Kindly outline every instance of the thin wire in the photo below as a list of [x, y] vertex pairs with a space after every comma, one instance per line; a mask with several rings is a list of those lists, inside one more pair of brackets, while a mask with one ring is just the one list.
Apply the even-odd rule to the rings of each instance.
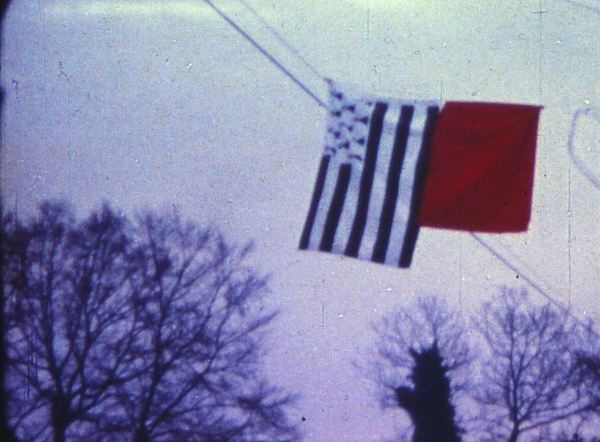
[[550, 295], [539, 285], [532, 279], [526, 275], [501, 254], [495, 250], [492, 246], [487, 243], [475, 233], [470, 233], [471, 237], [472, 237], [481, 245], [500, 261], [507, 267], [516, 273], [536, 290], [550, 302], [564, 311], [568, 311], [568, 308], [558, 301], [557, 301]]
[[244, 0], [237, 0], [258, 19], [273, 36], [302, 62], [306, 67], [320, 79], [322, 79], [325, 77], [294, 47], [265, 19], [251, 6]]
[[263, 55], [283, 73], [305, 92], [318, 104], [322, 107], [327, 108], [326, 104], [314, 93], [276, 59], [263, 47], [257, 42], [245, 31], [241, 27], [222, 11], [218, 8], [209, 0], [204, 0], [210, 7], [251, 44]]
[[518, 262], [520, 268], [524, 268], [531, 275], [532, 279], [534, 278], [538, 281], [538, 285], [543, 286], [547, 289], [553, 289], [553, 285], [548, 282], [543, 276], [532, 267], [527, 264], [524, 260], [507, 245], [501, 241], [497, 241], [496, 244], [497, 245], [504, 250], [512, 263]]
[[552, 304], [556, 306], [564, 312], [572, 316], [575, 321], [587, 328], [598, 338], [600, 335], [590, 327], [590, 324], [582, 320], [571, 312], [565, 305], [558, 301], [531, 278], [526, 275], [501, 254], [498, 252], [475, 233], [470, 233], [471, 237], [473, 238], [490, 253], [512, 271], [516, 273], [540, 294]]

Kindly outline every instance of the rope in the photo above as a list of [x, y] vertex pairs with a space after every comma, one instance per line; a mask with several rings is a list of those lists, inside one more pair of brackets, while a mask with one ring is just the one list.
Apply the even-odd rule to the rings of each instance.
[[241, 4], [255, 16], [269, 31], [274, 37], [292, 53], [313, 73], [320, 79], [323, 79], [324, 76], [310, 63], [306, 59], [300, 52], [283, 38], [280, 33], [251, 6], [244, 0], [238, 0]]
[[257, 42], [235, 22], [221, 10], [214, 5], [210, 0], [204, 0], [209, 6], [231, 26], [250, 43], [263, 55], [282, 72], [314, 100], [321, 107], [327, 108], [326, 104], [314, 93], [295, 76], [276, 59], [262, 46]]
[[505, 259], [510, 261], [516, 268], [517, 264], [521, 269], [523, 269], [530, 274], [530, 279], [538, 281], [538, 285], [546, 287], [547, 291], [556, 292], [555, 287], [547, 280], [546, 280], [544, 276], [535, 270], [532, 266], [528, 265], [526, 261], [522, 258], [506, 244], [499, 240], [494, 243], [499, 248], [504, 250], [505, 256], [504, 254]]
[[490, 253], [512, 271], [516, 273], [541, 295], [549, 301], [549, 302], [557, 307], [565, 313], [573, 317], [574, 320], [585, 328], [588, 328], [596, 337], [600, 336], [595, 330], [591, 329], [590, 325], [573, 314], [565, 305], [558, 301], [531, 278], [526, 275], [475, 233], [470, 233], [471, 237], [473, 238]]
[[[575, 154], [574, 140], [577, 124], [577, 122], [583, 114], [590, 116], [597, 109], [591, 108], [581, 108], [576, 111], [573, 117], [568, 138], [568, 153], [571, 160], [575, 165], [581, 174], [590, 181], [591, 184], [598, 190], [600, 190], [600, 179], [591, 172], [580, 158]], [[596, 119], [592, 116], [591, 118]]]
[[559, 308], [564, 311], [568, 311], [567, 307], [558, 301], [557, 301], [550, 295], [539, 285], [525, 274], [491, 246], [482, 239], [475, 233], [470, 233], [471, 237], [472, 237], [495, 257], [511, 270], [516, 273], [536, 290], [550, 302]]

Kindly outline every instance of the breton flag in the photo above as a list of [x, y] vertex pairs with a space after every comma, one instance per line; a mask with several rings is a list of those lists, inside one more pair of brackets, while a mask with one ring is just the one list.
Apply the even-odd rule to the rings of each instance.
[[300, 242], [300, 249], [318, 250], [406, 268], [410, 265], [419, 230], [418, 215], [428, 159], [431, 136], [439, 113], [440, 101], [410, 101], [369, 97], [344, 89], [330, 81], [329, 117], [324, 149], [309, 211]]

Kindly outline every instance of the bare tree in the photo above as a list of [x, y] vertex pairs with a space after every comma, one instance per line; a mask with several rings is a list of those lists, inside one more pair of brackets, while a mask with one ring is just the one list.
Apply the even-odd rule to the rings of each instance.
[[[6, 349], [8, 345], [6, 319], [5, 311], [6, 301], [5, 281], [7, 274], [7, 262], [6, 257], [9, 244], [7, 240], [8, 227], [11, 221], [11, 216], [4, 216], [3, 203], [0, 196], [0, 434], [4, 435], [7, 442], [12, 442], [16, 441], [13, 429], [9, 423], [8, 411], [9, 395], [7, 387], [7, 373], [8, 359]], [[6, 1], [0, 12], [0, 23], [2, 22], [8, 3]], [[4, 92], [0, 90], [0, 106], [3, 101]]]
[[[576, 376], [581, 385], [581, 387], [587, 390], [589, 394], [589, 405], [590, 409], [600, 413], [600, 357], [597, 353], [581, 352], [577, 352], [576, 361]], [[593, 337], [597, 339], [597, 335]]]
[[78, 223], [64, 204], [43, 203], [37, 218], [23, 225], [15, 222], [7, 231], [8, 261], [5, 273], [8, 325], [12, 423], [22, 440], [78, 440], [185, 441], [290, 440], [297, 437], [294, 426], [288, 423], [284, 409], [293, 399], [267, 383], [260, 370], [264, 332], [276, 314], [262, 307], [268, 281], [243, 263], [250, 249], [230, 247], [217, 231], [182, 222], [177, 215], [146, 215], [133, 224], [107, 206]]
[[282, 409], [292, 398], [265, 383], [260, 374], [261, 345], [265, 328], [275, 317], [275, 313], [264, 310], [261, 299], [267, 288], [267, 280], [243, 263], [251, 248], [247, 246], [240, 249], [228, 246], [221, 236], [214, 231], [183, 223], [177, 216], [158, 216], [149, 213], [140, 219], [136, 232], [139, 243], [131, 258], [135, 270], [128, 279], [134, 303], [141, 306], [139, 321], [142, 337], [136, 342], [134, 372], [140, 372], [134, 382], [117, 386], [112, 404], [122, 410], [121, 419], [113, 420], [122, 429], [134, 428], [134, 442], [183, 440], [216, 441], [290, 440], [296, 437], [294, 429], [287, 421]]
[[495, 301], [485, 304], [481, 315], [474, 319], [487, 344], [488, 354], [482, 365], [482, 380], [477, 397], [487, 413], [488, 430], [499, 439], [514, 442], [529, 433], [549, 432], [558, 422], [565, 426], [571, 421], [582, 418], [589, 408], [589, 398], [574, 380], [573, 371], [575, 359], [575, 349], [581, 336], [580, 331], [568, 313], [559, 311], [549, 305], [533, 306], [526, 292], [504, 288]]
[[127, 319], [132, 310], [126, 296], [122, 296], [128, 274], [126, 222], [107, 207], [78, 225], [64, 204], [43, 203], [38, 217], [27, 225], [16, 225], [10, 237], [7, 290], [9, 295], [8, 318], [8, 351], [12, 389], [11, 411], [20, 437], [35, 440], [49, 437], [50, 429], [54, 441], [65, 441], [67, 429], [75, 423], [87, 420], [91, 411], [105, 400], [109, 389], [113, 384], [126, 381], [122, 370], [131, 361], [128, 352], [133, 336], [128, 333]]
[[[587, 400], [590, 419], [585, 423], [589, 434], [598, 435], [597, 429], [600, 422], [600, 339], [598, 334], [595, 330], [594, 324], [590, 321], [583, 329], [581, 340], [582, 344], [575, 349], [574, 381], [581, 394], [585, 395]], [[586, 431], [581, 430], [582, 434]], [[596, 441], [600, 440], [597, 436]]]
[[597, 331], [593, 321], [589, 320], [585, 327], [583, 327], [581, 340], [583, 345], [579, 345], [575, 352], [576, 356], [575, 374], [576, 380], [582, 389], [588, 393], [590, 410], [594, 412], [597, 418], [600, 418], [600, 336]]
[[370, 371], [380, 391], [380, 401], [384, 408], [403, 406], [398, 395], [400, 391], [418, 391], [415, 373], [417, 356], [429, 353], [434, 347], [441, 358], [440, 362], [444, 378], [447, 374], [451, 379], [448, 395], [454, 407], [454, 399], [458, 399], [466, 392], [470, 376], [468, 369], [473, 359], [461, 315], [438, 298], [426, 297], [418, 300], [415, 304], [402, 308], [383, 318], [374, 328], [377, 338], [375, 354], [371, 356]]

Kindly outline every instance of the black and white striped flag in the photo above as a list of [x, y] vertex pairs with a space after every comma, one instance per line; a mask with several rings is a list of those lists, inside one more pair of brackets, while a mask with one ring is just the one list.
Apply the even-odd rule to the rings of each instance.
[[331, 81], [330, 87], [329, 118], [324, 150], [310, 207], [300, 242], [300, 249], [319, 250], [402, 267], [409, 267], [418, 235], [417, 217], [431, 136], [440, 108], [439, 101], [408, 101], [367, 97], [339, 87]]

